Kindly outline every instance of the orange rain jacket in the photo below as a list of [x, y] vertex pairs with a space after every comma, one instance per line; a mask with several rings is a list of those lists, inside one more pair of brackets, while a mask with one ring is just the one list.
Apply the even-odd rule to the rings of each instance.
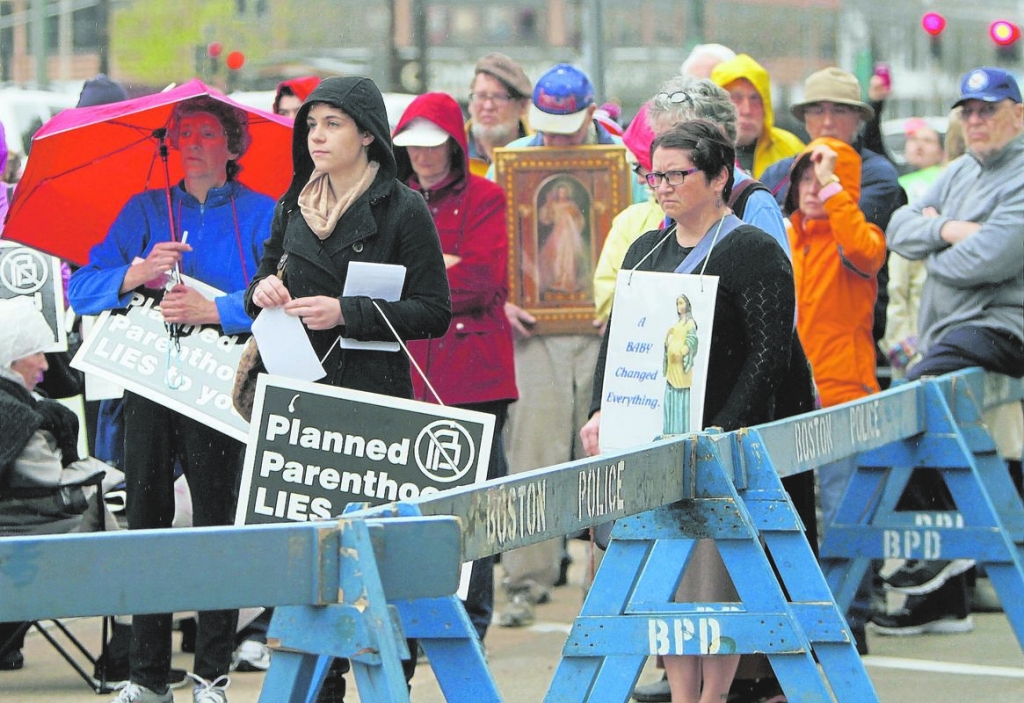
[[[785, 210], [790, 213], [789, 235], [796, 288], [798, 334], [811, 366], [822, 404], [827, 407], [856, 399], [880, 390], [875, 373], [875, 347], [872, 333], [874, 308], [877, 292], [876, 274], [884, 263], [886, 248], [884, 233], [875, 225], [868, 222], [859, 207], [861, 158], [849, 144], [832, 138], [822, 138], [811, 142], [795, 161], [791, 174], [792, 182]], [[799, 180], [804, 168], [811, 167], [808, 156], [818, 144], [828, 144], [838, 155], [835, 171], [843, 188], [823, 201], [828, 219], [807, 219], [799, 209]]]

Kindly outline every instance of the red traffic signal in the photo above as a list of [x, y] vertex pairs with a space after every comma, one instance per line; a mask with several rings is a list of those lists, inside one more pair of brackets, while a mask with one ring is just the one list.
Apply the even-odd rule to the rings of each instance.
[[226, 64], [229, 69], [235, 71], [241, 69], [245, 61], [245, 55], [240, 51], [235, 50], [229, 53], [226, 58]]
[[939, 36], [944, 30], [946, 26], [946, 20], [943, 15], [935, 12], [929, 12], [924, 14], [921, 21], [922, 27], [926, 33], [934, 37]]
[[1020, 40], [1022, 31], [1020, 26], [1005, 20], [997, 20], [990, 25], [989, 30], [989, 35], [993, 42], [1002, 47], [1008, 47]]

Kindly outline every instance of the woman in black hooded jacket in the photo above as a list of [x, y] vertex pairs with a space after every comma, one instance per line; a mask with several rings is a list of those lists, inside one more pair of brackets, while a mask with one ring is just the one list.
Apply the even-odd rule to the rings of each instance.
[[[246, 293], [246, 309], [254, 318], [261, 308], [284, 306], [285, 311], [301, 318], [327, 373], [324, 384], [411, 399], [412, 389], [409, 363], [404, 353], [342, 349], [337, 344], [339, 336], [365, 341], [395, 341], [380, 309], [403, 340], [443, 336], [451, 320], [451, 301], [446, 271], [434, 222], [422, 197], [399, 182], [383, 97], [372, 80], [359, 77], [327, 78], [310, 94], [296, 116], [293, 140], [294, 176], [290, 187], [277, 206], [261, 264]], [[350, 261], [405, 265], [407, 274], [400, 300], [391, 302], [362, 296], [342, 296]], [[274, 276], [284, 256], [284, 283]]]
[[[405, 353], [340, 348], [339, 336], [365, 341], [395, 341], [387, 321], [403, 340], [444, 336], [451, 319], [451, 297], [442, 251], [434, 222], [422, 196], [396, 180], [397, 169], [383, 97], [369, 78], [340, 77], [324, 79], [305, 101], [296, 116], [293, 138], [294, 175], [291, 185], [276, 207], [271, 234], [258, 270], [246, 293], [246, 310], [254, 318], [261, 308], [280, 307], [301, 319], [327, 374], [323, 384], [412, 399], [410, 365]], [[405, 265], [406, 273], [401, 298], [394, 302], [342, 294], [351, 261]], [[317, 703], [342, 703], [348, 660], [335, 659], [319, 694]], [[412, 676], [416, 658], [403, 662], [407, 680]], [[283, 261], [283, 280], [275, 275]]]

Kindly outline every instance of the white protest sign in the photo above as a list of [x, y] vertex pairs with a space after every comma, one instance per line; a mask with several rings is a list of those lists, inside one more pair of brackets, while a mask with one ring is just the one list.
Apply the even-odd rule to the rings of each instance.
[[341, 515], [350, 502], [363, 502], [375, 505], [404, 500], [485, 480], [495, 419], [489, 414], [329, 386], [261, 373], [258, 379], [236, 516], [238, 525], [330, 519]]
[[604, 376], [600, 433], [601, 451], [606, 452], [646, 444], [661, 436], [701, 431], [709, 353], [719, 277], [621, 270], [617, 278]]
[[58, 258], [9, 240], [0, 240], [0, 298], [7, 299], [23, 296], [32, 299], [36, 307], [44, 316], [53, 333], [54, 341], [44, 352], [66, 351], [68, 347], [61, 264]]
[[[226, 335], [218, 325], [183, 325], [179, 348], [171, 341], [158, 306], [164, 291], [141, 288], [134, 291], [127, 308], [102, 312], [72, 363], [73, 367], [94, 374], [207, 425], [243, 443], [249, 434], [248, 423], [233, 410], [231, 393], [235, 372], [248, 334]], [[183, 275], [182, 281], [211, 300], [223, 294], [219, 290]], [[168, 370], [174, 375], [176, 383], [168, 383]]]

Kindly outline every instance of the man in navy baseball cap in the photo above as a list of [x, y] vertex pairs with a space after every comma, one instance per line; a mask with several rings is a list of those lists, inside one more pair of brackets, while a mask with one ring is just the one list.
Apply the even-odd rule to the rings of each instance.
[[[1024, 231], [1024, 112], [1019, 85], [1005, 70], [983, 66], [965, 73], [958, 98], [968, 155], [950, 162], [923, 196], [894, 214], [886, 231], [889, 249], [908, 259], [927, 261], [927, 275], [920, 293], [917, 350], [922, 357], [908, 368], [907, 381], [973, 367], [1020, 378], [1024, 373], [1024, 278], [1021, 236]], [[875, 632], [884, 635], [967, 632], [973, 628], [969, 592], [959, 559], [952, 562], [922, 562], [913, 569], [900, 569], [901, 584], [888, 577], [887, 587], [909, 594], [899, 613], [874, 615]], [[1019, 402], [986, 410], [982, 418], [989, 428], [1019, 492], [1024, 493], [1019, 460], [1021, 448], [1017, 430], [1023, 422]], [[908, 510], [955, 510], [944, 485], [930, 471], [915, 474], [902, 500]]]
[[1018, 104], [1022, 102], [1021, 92], [1015, 79], [1010, 73], [1001, 68], [987, 67], [982, 67], [970, 71], [962, 77], [960, 87], [960, 97], [953, 107], [957, 107], [970, 100], [979, 100], [985, 102], [1000, 102], [1006, 99]]
[[1019, 86], [1013, 76], [1003, 69], [991, 67], [981, 67], [967, 72], [961, 79], [960, 96], [954, 106], [960, 108], [968, 150], [978, 159], [983, 162], [998, 153], [1021, 133], [1024, 123], [1024, 107]]
[[551, 68], [538, 80], [534, 89], [529, 114], [529, 125], [537, 131], [549, 134], [570, 135], [580, 132], [584, 125], [588, 125], [596, 109], [594, 90], [590, 80], [584, 72], [573, 65], [562, 63]]

